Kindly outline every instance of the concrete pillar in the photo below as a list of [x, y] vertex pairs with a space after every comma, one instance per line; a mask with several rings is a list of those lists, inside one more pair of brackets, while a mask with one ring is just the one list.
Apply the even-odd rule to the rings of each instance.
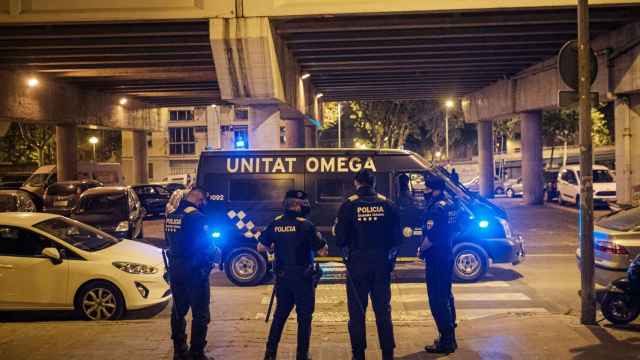
[[304, 148], [305, 146], [304, 119], [301, 118], [297, 119], [283, 119], [286, 135], [286, 148]]
[[219, 149], [222, 147], [221, 144], [220, 123], [221, 125], [220, 117], [221, 119], [220, 109], [219, 105], [215, 107], [209, 106], [207, 109], [206, 124], [207, 122], [207, 148], [215, 149]]
[[492, 122], [488, 121], [482, 121], [477, 124], [479, 159], [479, 185], [480, 195], [489, 198], [493, 197], [494, 193], [494, 170], [493, 147], [493, 141]]
[[56, 125], [56, 159], [57, 181], [63, 181], [76, 180], [78, 176], [77, 171], [77, 140], [76, 127], [73, 125]]
[[249, 139], [249, 147], [252, 149], [257, 149], [280, 148], [280, 115], [278, 105], [256, 105], [249, 108], [249, 123], [248, 127]]
[[7, 121], [0, 121], [0, 137], [1, 137], [5, 136], [9, 129], [12, 123], [13, 122]]
[[133, 184], [144, 184], [148, 182], [148, 164], [147, 147], [147, 137], [145, 131], [135, 130], [132, 131], [133, 137], [133, 142], [132, 146], [133, 150]]
[[544, 201], [544, 179], [543, 172], [544, 168], [542, 154], [542, 134], [541, 129], [542, 111], [533, 111], [520, 114], [522, 153], [522, 178], [525, 202], [530, 205], [542, 204]]
[[312, 125], [305, 125], [304, 128], [304, 139], [305, 147], [308, 148], [317, 148], [317, 134], [316, 127]]
[[627, 204], [640, 205], [640, 162], [636, 159], [640, 159], [640, 95], [634, 95], [629, 97], [619, 98], [615, 103], [615, 135], [617, 198], [618, 203], [623, 204]]

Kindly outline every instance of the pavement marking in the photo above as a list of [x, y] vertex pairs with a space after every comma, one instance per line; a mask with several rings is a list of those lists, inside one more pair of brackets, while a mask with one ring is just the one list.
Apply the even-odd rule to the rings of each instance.
[[575, 258], [576, 256], [576, 254], [575, 253], [571, 254], [551, 253], [552, 254], [527, 254], [525, 258], [526, 260], [526, 257], [566, 257]]
[[[456, 312], [458, 320], [472, 320], [497, 315], [505, 314], [516, 315], [539, 314], [547, 314], [550, 312], [544, 308], [535, 307], [529, 308], [473, 309], [458, 309]], [[433, 319], [429, 310], [415, 310], [405, 311], [399, 310], [397, 311], [392, 311], [392, 320], [398, 322], [407, 322], [428, 321]], [[317, 323], [328, 322], [347, 322], [350, 318], [346, 311], [333, 312], [317, 311], [313, 315], [313, 321]], [[366, 318], [369, 322], [375, 321], [375, 316], [369, 307]], [[265, 318], [265, 313], [256, 313], [255, 319], [261, 320]], [[289, 317], [288, 321], [296, 320], [297, 318], [294, 310]]]
[[[493, 301], [531, 301], [532, 299], [524, 293], [462, 293], [458, 294], [454, 294], [455, 300], [457, 302]], [[427, 298], [426, 294], [394, 294], [392, 297], [392, 303], [410, 303], [414, 302], [423, 303], [427, 303]], [[346, 303], [346, 295], [323, 295], [321, 296], [316, 296], [315, 304], [335, 304]], [[261, 305], [267, 305], [270, 300], [270, 296], [263, 296], [261, 300]]]
[[[482, 288], [504, 288], [512, 286], [508, 282], [500, 281], [486, 281], [488, 282], [466, 283], [457, 283], [453, 284], [453, 289]], [[391, 283], [392, 290], [410, 290], [415, 289], [426, 290], [426, 287], [425, 283]], [[346, 291], [346, 284], [326, 284], [320, 283], [316, 290], [319, 291]], [[267, 291], [271, 293], [273, 286], [271, 285], [267, 287]]]

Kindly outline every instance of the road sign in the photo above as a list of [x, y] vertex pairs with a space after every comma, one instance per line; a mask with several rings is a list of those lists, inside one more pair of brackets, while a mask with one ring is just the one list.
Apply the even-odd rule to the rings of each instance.
[[[578, 63], [578, 42], [575, 40], [570, 40], [561, 49], [558, 56], [558, 63], [557, 65], [559, 74], [564, 83], [569, 87], [577, 91], [579, 86]], [[597, 57], [591, 48], [591, 86], [596, 78], [598, 71], [598, 66]]]
[[[579, 95], [577, 91], [559, 91], [558, 96], [558, 102], [560, 107], [564, 107], [577, 106], [579, 102]], [[590, 92], [591, 102], [592, 106], [596, 106], [599, 102], [599, 94], [596, 92]]]

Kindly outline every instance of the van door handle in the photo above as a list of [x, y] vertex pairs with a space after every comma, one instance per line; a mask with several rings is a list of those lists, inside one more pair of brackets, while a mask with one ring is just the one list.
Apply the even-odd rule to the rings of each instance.
[[15, 266], [11, 265], [0, 264], [0, 269], [13, 269], [14, 267]]

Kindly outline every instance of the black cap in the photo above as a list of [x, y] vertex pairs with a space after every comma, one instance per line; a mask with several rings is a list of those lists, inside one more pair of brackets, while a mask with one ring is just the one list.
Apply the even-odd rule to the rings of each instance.
[[426, 184], [430, 189], [435, 190], [444, 190], [445, 188], [445, 183], [443, 179], [439, 177], [435, 176], [432, 176], [427, 178]]
[[355, 179], [358, 183], [363, 184], [365, 184], [371, 186], [375, 185], [375, 177], [372, 171], [368, 169], [362, 169], [356, 173]]
[[294, 199], [307, 200], [308, 198], [308, 196], [304, 191], [300, 190], [290, 190], [286, 192], [285, 199]]

